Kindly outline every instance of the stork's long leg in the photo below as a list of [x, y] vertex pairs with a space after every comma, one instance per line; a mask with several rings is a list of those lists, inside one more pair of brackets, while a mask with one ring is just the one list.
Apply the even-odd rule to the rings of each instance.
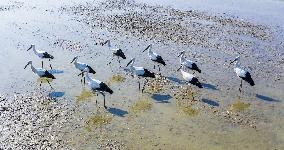
[[154, 67], [153, 69], [155, 69], [155, 64]]
[[141, 92], [142, 90], [142, 94], [144, 92], [146, 84], [148, 83], [148, 79], [146, 77], [145, 79]]
[[43, 60], [42, 62], [42, 69], [43, 67]]
[[40, 88], [42, 84], [42, 81], [40, 81]]
[[161, 68], [160, 70], [160, 65], [158, 65], [159, 71], [160, 72]]
[[[51, 62], [50, 64], [50, 68], [53, 69], [51, 65]], [[49, 61], [50, 63], [50, 58]]]
[[46, 80], [50, 86], [51, 88], [52, 90], [53, 88], [48, 80], [46, 78]]
[[105, 104], [105, 94], [103, 92], [99, 92], [103, 95], [104, 101], [104, 108], [107, 109], [107, 108]]
[[140, 82], [138, 78], [138, 88], [140, 92]]
[[240, 94], [242, 92], [241, 88], [242, 90], [242, 80], [241, 78], [240, 89], [239, 87]]
[[85, 77], [83, 77], [83, 82], [85, 85]]

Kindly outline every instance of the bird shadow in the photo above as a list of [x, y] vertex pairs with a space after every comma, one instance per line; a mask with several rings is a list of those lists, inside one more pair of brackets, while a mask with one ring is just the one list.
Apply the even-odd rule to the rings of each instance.
[[65, 94], [65, 92], [58, 92], [54, 91], [50, 93], [49, 92], [49, 97], [54, 98], [59, 98], [64, 96]]
[[219, 103], [209, 99], [204, 99], [204, 97], [201, 101], [209, 105], [214, 106], [219, 106]]
[[256, 94], [256, 98], [257, 98], [264, 101], [271, 102], [282, 102], [279, 100], [277, 100], [270, 97], [258, 94]]
[[175, 77], [167, 77], [167, 79], [173, 82], [175, 82], [179, 84], [183, 83], [181, 82], [183, 81]]
[[125, 117], [126, 114], [128, 114], [128, 112], [124, 110], [117, 108], [108, 107], [107, 111], [114, 115], [121, 117]]
[[202, 85], [205, 89], [218, 90], [216, 86], [209, 83], [202, 83]]
[[65, 72], [63, 70], [51, 69], [47, 71], [52, 74], [61, 74]]
[[164, 94], [154, 94], [150, 97], [159, 103], [170, 103], [169, 100], [173, 97], [168, 94], [162, 95]]

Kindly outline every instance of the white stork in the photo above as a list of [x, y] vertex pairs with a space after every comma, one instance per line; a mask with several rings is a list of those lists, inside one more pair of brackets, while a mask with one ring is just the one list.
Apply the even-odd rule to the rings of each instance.
[[[54, 59], [54, 57], [50, 54], [44, 51], [37, 50], [35, 49], [35, 45], [32, 44], [30, 47], [30, 49], [29, 47], [27, 51], [31, 50], [32, 48], [34, 52], [39, 58], [44, 59], [49, 59], [50, 62], [50, 59]], [[43, 67], [43, 59], [42, 61], [42, 69]], [[51, 70], [52, 68], [51, 63], [50, 65]]]
[[[86, 63], [78, 62], [78, 56], [76, 56], [76, 58], [75, 56], [71, 62], [72, 64], [74, 62], [75, 69], [76, 68], [82, 72], [85, 68], [88, 68], [89, 69], [89, 73], [95, 74], [97, 72], [88, 65]], [[84, 79], [84, 84], [85, 82], [85, 77]], [[82, 83], [82, 78], [81, 81]], [[82, 75], [83, 77], [83, 74]]]
[[240, 67], [240, 56], [237, 56], [230, 64], [234, 63], [235, 62], [234, 70], [239, 78], [241, 78], [241, 81], [239, 90], [241, 93], [242, 84], [242, 80], [244, 80], [250, 84], [252, 86], [256, 85], [255, 84], [252, 78], [250, 73], [247, 71], [241, 68], [243, 67]]
[[[188, 68], [194, 71], [194, 70], [199, 71], [197, 72], [201, 73], [201, 71], [196, 64], [197, 63], [195, 63], [192, 61], [188, 59], [184, 58], [185, 52], [186, 51], [182, 51], [178, 57], [180, 57], [180, 64], [186, 67], [187, 68]], [[194, 74], [195, 72], [192, 73]]]
[[[160, 68], [159, 64], [161, 64], [165, 66], [166, 64], [162, 57], [156, 53], [152, 51], [152, 44], [148, 45], [150, 46], [146, 46], [148, 47], [142, 51], [145, 52], [147, 49], [148, 51], [148, 55], [151, 60], [157, 63], [158, 63], [159, 70], [160, 72]], [[154, 64], [154, 68], [155, 70], [155, 66]]]
[[[32, 63], [32, 61], [29, 61], [25, 67], [23, 68], [26, 69], [28, 65], [31, 65], [31, 68], [32, 72], [33, 72], [39, 76], [40, 78], [44, 78], [45, 76], [45, 78], [56, 79], [51, 73], [46, 70], [42, 68], [35, 68]], [[52, 89], [52, 87], [49, 82], [48, 79], [47, 81], [51, 87]]]
[[201, 84], [197, 78], [193, 75], [187, 72], [186, 72], [182, 69], [183, 65], [182, 64], [178, 70], [180, 70], [183, 78], [185, 81], [196, 86], [200, 88], [203, 88], [202, 84]]
[[[107, 45], [110, 50], [112, 50], [112, 52], [113, 56], [117, 56], [119, 64], [120, 62], [120, 58], [125, 59], [126, 59], [126, 57], [123, 51], [121, 50], [123, 49], [112, 47], [110, 40], [105, 41], [107, 42], [102, 43], [102, 45], [108, 44]], [[109, 64], [111, 63], [110, 61]], [[112, 59], [113, 61], [113, 58]]]
[[[130, 62], [128, 63], [126, 67], [128, 67], [129, 65], [130, 69], [130, 70], [132, 74], [133, 77], [134, 75], [138, 77], [138, 81], [139, 89], [140, 91], [140, 80], [139, 82], [140, 77], [144, 77], [146, 80], [147, 82], [147, 77], [154, 78], [155, 78], [155, 73], [150, 72], [149, 70], [142, 67], [138, 67], [134, 66], [135, 60], [135, 58], [132, 58]], [[143, 92], [145, 84], [147, 83], [145, 81], [144, 87], [143, 85], [142, 92]]]
[[98, 92], [103, 95], [104, 99], [104, 106], [105, 110], [107, 108], [105, 104], [105, 92], [107, 92], [111, 94], [113, 94], [113, 92], [104, 82], [94, 79], [92, 79], [89, 75], [89, 73], [90, 71], [88, 67], [86, 68], [85, 68], [81, 74], [85, 74], [83, 75], [85, 76], [89, 86], [93, 92]]

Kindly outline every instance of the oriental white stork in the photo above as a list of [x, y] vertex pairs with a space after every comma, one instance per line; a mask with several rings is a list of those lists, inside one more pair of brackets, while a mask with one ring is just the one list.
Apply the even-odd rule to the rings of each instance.
[[[32, 61], [29, 61], [25, 67], [23, 68], [26, 69], [28, 65], [31, 65], [31, 69], [32, 71], [33, 72], [39, 76], [40, 78], [44, 78], [45, 76], [45, 78], [56, 79], [51, 73], [46, 70], [42, 68], [35, 68], [32, 63]], [[52, 87], [49, 82], [48, 79], [47, 81], [51, 87], [52, 89]]]
[[[102, 43], [102, 45], [108, 44], [107, 45], [110, 50], [112, 50], [112, 52], [113, 56], [117, 56], [118, 61], [120, 64], [120, 58], [125, 59], [126, 59], [126, 57], [123, 51], [121, 50], [123, 49], [112, 47], [110, 40], [105, 41], [107, 42]], [[111, 63], [110, 61], [109, 64]], [[112, 59], [113, 61], [113, 58]]]
[[[156, 63], [158, 63], [158, 67], [160, 72], [160, 68], [159, 64], [161, 64], [165, 66], [166, 64], [162, 57], [156, 53], [152, 51], [152, 45], [151, 43], [148, 47], [147, 45], [147, 48], [143, 50], [144, 53], [147, 49], [148, 51], [148, 55], [150, 59]], [[155, 70], [155, 66], [154, 64], [154, 68]]]
[[[36, 46], [32, 44], [28, 49], [27, 51], [28, 51], [32, 49], [33, 49], [34, 52], [39, 58], [44, 59], [49, 59], [50, 62], [50, 59], [54, 59], [54, 57], [50, 54], [45, 51], [36, 50], [35, 47]], [[43, 59], [42, 61], [42, 69], [43, 67]], [[50, 65], [51, 70], [52, 68], [51, 63]]]
[[128, 63], [126, 67], [130, 66], [129, 67], [132, 74], [132, 76], [136, 76], [138, 77], [138, 81], [139, 89], [140, 91], [140, 80], [139, 82], [140, 77], [146, 78], [144, 79], [146, 80], [142, 89], [142, 93], [144, 89], [144, 87], [145, 85], [148, 80], [147, 81], [147, 77], [151, 78], [155, 78], [155, 73], [150, 72], [149, 70], [142, 67], [138, 67], [134, 66], [135, 60], [135, 58], [132, 58], [130, 62]]
[[193, 75], [189, 73], [184, 71], [182, 67], [184, 66], [182, 64], [178, 70], [180, 70], [182, 75], [183, 79], [187, 82], [200, 88], [203, 88], [202, 84], [201, 84], [197, 78]]
[[[194, 70], [192, 71], [199, 71], [197, 72], [201, 73], [201, 71], [196, 64], [195, 62], [194, 64], [194, 62], [190, 60], [185, 58], [184, 55], [185, 55], [185, 51], [182, 51], [178, 57], [180, 57], [180, 64], [184, 66], [189, 69]], [[195, 72], [192, 73], [194, 74]]]
[[93, 92], [98, 92], [103, 95], [104, 99], [104, 106], [105, 110], [107, 108], [105, 104], [105, 92], [107, 92], [111, 94], [113, 94], [113, 92], [104, 82], [94, 79], [92, 79], [89, 75], [89, 73], [90, 71], [88, 67], [86, 68], [85, 68], [81, 74], [85, 74], [83, 75], [85, 76], [89, 86]]
[[[95, 74], [97, 72], [88, 65], [86, 63], [78, 62], [78, 56], [76, 56], [76, 58], [75, 56], [71, 62], [72, 64], [74, 62], [75, 69], [76, 68], [82, 72], [85, 68], [88, 68], [89, 69], [89, 73]], [[84, 79], [84, 84], [85, 82], [85, 77]], [[83, 78], [83, 73], [82, 76]], [[82, 83], [82, 78], [81, 81]]]
[[242, 68], [241, 66], [240, 68], [240, 56], [238, 56], [229, 64], [235, 63], [234, 70], [239, 78], [241, 78], [241, 81], [239, 90], [241, 93], [242, 84], [242, 80], [246, 81], [247, 82], [252, 86], [256, 85], [255, 84], [252, 78], [250, 73]]

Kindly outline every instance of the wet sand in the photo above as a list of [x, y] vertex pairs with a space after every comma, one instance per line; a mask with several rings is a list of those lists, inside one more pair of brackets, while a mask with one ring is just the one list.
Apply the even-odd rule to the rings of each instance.
[[[44, 149], [155, 149], [229, 149], [284, 149], [283, 102], [284, 96], [282, 90], [284, 86], [283, 77], [283, 56], [284, 52], [283, 29], [279, 24], [250, 20], [242, 15], [236, 16], [208, 11], [187, 8], [167, 7], [166, 4], [158, 6], [151, 3], [117, 0], [112, 1], [94, 2], [85, 0], [80, 2], [70, 1], [53, 3], [49, 1], [37, 2], [19, 2], [9, 1], [0, 3], [1, 35], [0, 41], [5, 44], [0, 53], [0, 67], [1, 91], [0, 109], [1, 121], [0, 148], [7, 149], [25, 149], [29, 148]], [[157, 69], [153, 69], [153, 63], [149, 61], [147, 54], [142, 52], [149, 44], [153, 44], [153, 49], [164, 57], [168, 66], [162, 67], [161, 75], [147, 83], [144, 94], [138, 91], [137, 80], [128, 75], [124, 68], [131, 57], [136, 57], [138, 66], [143, 66], [158, 73]], [[90, 64], [97, 72], [93, 77], [106, 82], [115, 91], [112, 96], [107, 95], [107, 111], [102, 108], [102, 97], [89, 92], [88, 87], [80, 83], [79, 73], [70, 62], [78, 54], [80, 61]], [[51, 62], [57, 79], [51, 82], [53, 90], [45, 83], [41, 88], [36, 76], [29, 69], [23, 70], [24, 65], [30, 60], [34, 60], [36, 66], [40, 67], [40, 60], [30, 52], [25, 51], [32, 42], [40, 49], [45, 50], [53, 54], [56, 58]], [[186, 55], [198, 63], [201, 67], [202, 73], [196, 75], [202, 82], [204, 89], [189, 87], [183, 82], [180, 73], [176, 71], [179, 65], [177, 54], [182, 50], [186, 50]], [[229, 63], [237, 55], [241, 55], [241, 64], [251, 72], [256, 83], [255, 87], [244, 86], [244, 92], [240, 94], [238, 88], [240, 82]], [[114, 45], [123, 49], [127, 55], [127, 60], [122, 61], [122, 69], [115, 60], [111, 65], [107, 65], [112, 56], [108, 48], [98, 44], [110, 38]], [[123, 80], [115, 80], [113, 76], [122, 76]], [[48, 62], [45, 61], [46, 70]]]

